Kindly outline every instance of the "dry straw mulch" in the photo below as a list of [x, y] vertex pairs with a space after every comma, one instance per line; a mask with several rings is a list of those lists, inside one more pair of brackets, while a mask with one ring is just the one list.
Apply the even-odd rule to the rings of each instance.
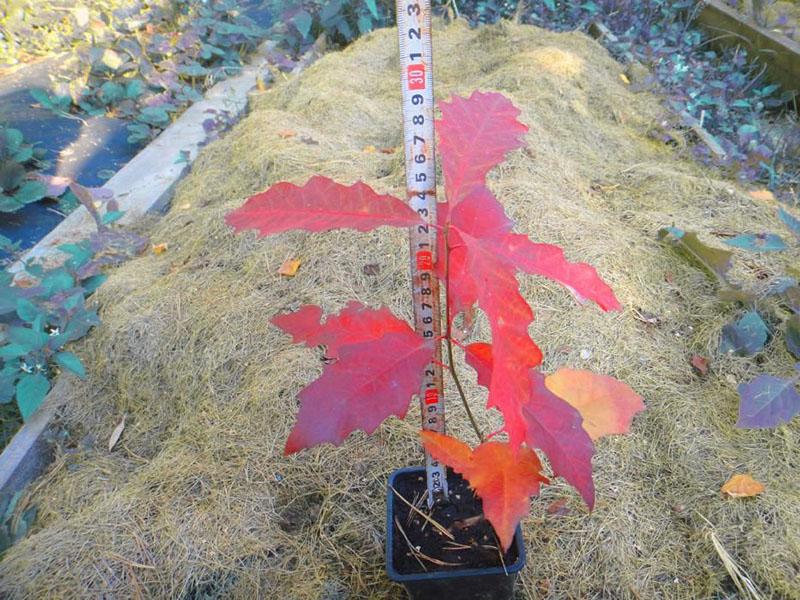
[[[368, 151], [401, 145], [397, 47], [394, 30], [378, 31], [259, 96], [250, 116], [206, 150], [178, 191], [172, 209], [148, 231], [154, 243], [169, 243], [166, 253], [141, 257], [118, 269], [98, 294], [104, 324], [75, 349], [89, 365], [90, 380], [73, 385], [60, 421], [69, 433], [50, 472], [36, 483], [28, 500], [41, 508], [35, 533], [9, 551], [0, 565], [0, 595], [15, 598], [334, 598], [401, 597], [383, 573], [384, 488], [391, 469], [421, 462], [417, 437], [418, 407], [403, 422], [392, 418], [371, 438], [356, 433], [340, 448], [327, 447], [284, 459], [281, 448], [293, 421], [296, 392], [321, 371], [318, 352], [294, 346], [267, 319], [309, 301], [335, 312], [351, 298], [410, 317], [406, 235], [404, 231], [295, 233], [260, 241], [252, 234], [233, 236], [222, 217], [254, 193], [281, 179], [301, 183], [317, 172], [350, 184], [361, 177], [381, 192], [403, 193], [403, 155]], [[658, 228], [674, 223], [717, 245], [712, 230], [765, 231], [778, 228], [772, 207], [754, 202], [737, 184], [699, 166], [653, 138], [661, 117], [658, 101], [647, 93], [633, 94], [619, 76], [621, 68], [596, 42], [579, 33], [559, 34], [508, 24], [473, 30], [459, 24], [435, 30], [437, 92], [441, 97], [480, 90], [504, 92], [521, 108], [530, 143], [491, 175], [491, 186], [523, 230], [537, 240], [562, 244], [571, 259], [591, 262], [612, 285], [627, 310], [612, 315], [578, 304], [559, 286], [533, 277], [522, 277], [522, 289], [537, 313], [531, 332], [547, 354], [547, 370], [564, 364], [609, 373], [630, 383], [647, 401], [629, 436], [601, 440], [595, 461], [598, 502], [591, 515], [562, 481], [546, 489], [523, 524], [530, 558], [520, 586], [520, 598], [724, 598], [736, 592], [721, 557], [724, 551], [751, 576], [766, 597], [800, 598], [800, 420], [773, 431], [736, 430], [736, 381], [762, 372], [787, 373], [792, 365], [781, 343], [771, 344], [759, 363], [717, 354], [718, 331], [733, 312], [715, 301], [712, 283], [655, 239]], [[748, 471], [767, 486], [757, 499], [727, 500], [718, 490], [732, 473]], [[774, 272], [800, 258], [796, 250], [769, 259], [739, 253], [740, 276], [753, 282], [759, 269]], [[711, 357], [713, 371], [705, 378], [696, 377], [687, 361], [694, 351]], [[452, 401], [450, 430], [471, 440], [457, 402]], [[301, 258], [304, 264], [291, 280], [276, 274], [286, 258]], [[128, 414], [125, 433], [112, 453], [106, 442], [123, 414]], [[568, 515], [549, 515], [546, 506], [566, 496]], [[480, 405], [484, 394], [467, 375], [467, 389]], [[656, 325], [636, 316], [657, 315]]]

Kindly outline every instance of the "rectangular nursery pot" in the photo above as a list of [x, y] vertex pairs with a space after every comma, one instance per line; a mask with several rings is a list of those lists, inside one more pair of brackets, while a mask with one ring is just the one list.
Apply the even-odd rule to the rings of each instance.
[[387, 518], [386, 561], [389, 578], [405, 587], [411, 600], [508, 600], [512, 598], [518, 572], [524, 567], [526, 560], [525, 550], [520, 527], [516, 529], [512, 547], [518, 557], [510, 565], [481, 568], [468, 568], [461, 570], [452, 570], [405, 574], [399, 573], [396, 568], [393, 554], [395, 502], [399, 502], [391, 488], [397, 489], [397, 478], [426, 476], [424, 467], [408, 467], [394, 471], [389, 477], [387, 497]]

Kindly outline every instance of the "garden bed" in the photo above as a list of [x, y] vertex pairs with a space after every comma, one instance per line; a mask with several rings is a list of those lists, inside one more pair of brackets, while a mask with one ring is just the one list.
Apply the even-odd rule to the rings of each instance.
[[797, 18], [800, 14], [800, 5], [783, 2], [779, 4], [789, 5], [787, 9], [795, 12], [794, 25], [790, 32], [764, 26], [760, 20], [744, 14], [730, 7], [720, 0], [704, 0], [704, 4], [697, 17], [698, 22], [710, 30], [717, 46], [729, 47], [734, 46], [744, 46], [750, 54], [763, 62], [771, 79], [781, 84], [785, 90], [791, 91], [794, 96], [800, 95], [800, 40], [797, 33]]
[[[397, 597], [383, 566], [384, 485], [391, 469], [421, 462], [414, 409], [405, 421], [389, 420], [371, 439], [356, 433], [343, 446], [285, 459], [280, 452], [293, 421], [294, 395], [320, 371], [314, 352], [293, 346], [268, 320], [273, 314], [310, 302], [335, 312], [351, 297], [411, 317], [404, 232], [287, 234], [266, 241], [230, 233], [222, 218], [248, 196], [281, 179], [299, 183], [317, 173], [348, 183], [363, 177], [380, 192], [400, 193], [404, 186], [396, 31], [384, 30], [326, 57], [298, 77], [264, 92], [245, 121], [203, 151], [165, 218], [149, 231], [152, 242], [169, 244], [167, 252], [145, 256], [120, 267], [97, 293], [104, 325], [74, 348], [88, 366], [89, 380], [72, 383], [57, 423], [66, 432], [52, 467], [17, 504], [20, 512], [36, 504], [40, 514], [32, 535], [11, 549], [0, 564], [0, 595], [12, 597], [276, 597], [280, 598]], [[590, 261], [613, 287], [627, 311], [615, 317], [576, 305], [552, 284], [526, 276], [521, 288], [537, 315], [533, 327], [549, 358], [546, 370], [567, 364], [615, 375], [641, 393], [648, 407], [627, 437], [600, 441], [595, 461], [598, 504], [591, 514], [561, 481], [545, 490], [523, 526], [530, 563], [520, 578], [524, 597], [712, 598], [731, 594], [735, 588], [713, 542], [715, 538], [751, 576], [766, 596], [800, 596], [800, 499], [795, 476], [800, 430], [797, 419], [773, 431], [736, 430], [737, 382], [764, 371], [785, 375], [793, 364], [782, 344], [773, 343], [754, 361], [718, 353], [718, 336], [733, 310], [721, 308], [706, 277], [657, 240], [657, 231], [668, 224], [697, 232], [715, 246], [714, 231], [759, 232], [777, 228], [774, 208], [662, 141], [660, 100], [645, 91], [635, 94], [620, 78], [621, 68], [598, 43], [581, 33], [557, 34], [529, 26], [501, 25], [472, 30], [457, 24], [434, 32], [438, 96], [481, 90], [504, 92], [522, 111], [529, 149], [515, 153], [489, 181], [520, 229], [535, 239], [563, 244], [571, 259]], [[735, 275], [752, 284], [800, 260], [797, 246], [770, 256], [748, 254]], [[754, 499], [725, 499], [719, 487], [734, 473], [748, 471], [766, 484], [766, 493]], [[707, 377], [696, 376], [688, 361], [694, 352], [711, 358]], [[282, 278], [276, 271], [287, 257], [303, 260], [295, 278]], [[125, 414], [125, 430], [112, 452], [108, 440]], [[470, 397], [482, 394], [474, 381], [465, 382]]]

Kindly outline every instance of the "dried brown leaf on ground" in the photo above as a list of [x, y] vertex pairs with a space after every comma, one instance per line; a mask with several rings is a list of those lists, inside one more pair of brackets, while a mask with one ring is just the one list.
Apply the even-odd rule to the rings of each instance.
[[109, 452], [112, 451], [118, 442], [125, 428], [126, 415], [123, 415], [122, 419], [115, 428], [109, 438], [108, 443], [108, 448]]

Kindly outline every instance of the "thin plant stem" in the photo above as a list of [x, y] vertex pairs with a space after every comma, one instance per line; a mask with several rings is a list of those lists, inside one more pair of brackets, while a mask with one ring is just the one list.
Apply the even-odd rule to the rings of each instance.
[[450, 299], [449, 242], [448, 230], [445, 228], [444, 234], [445, 242], [444, 254], [445, 256], [445, 287], [446, 333], [445, 338], [448, 355], [449, 370], [461, 399], [470, 422], [480, 442], [484, 443], [484, 436], [472, 412], [456, 370], [451, 336]]

